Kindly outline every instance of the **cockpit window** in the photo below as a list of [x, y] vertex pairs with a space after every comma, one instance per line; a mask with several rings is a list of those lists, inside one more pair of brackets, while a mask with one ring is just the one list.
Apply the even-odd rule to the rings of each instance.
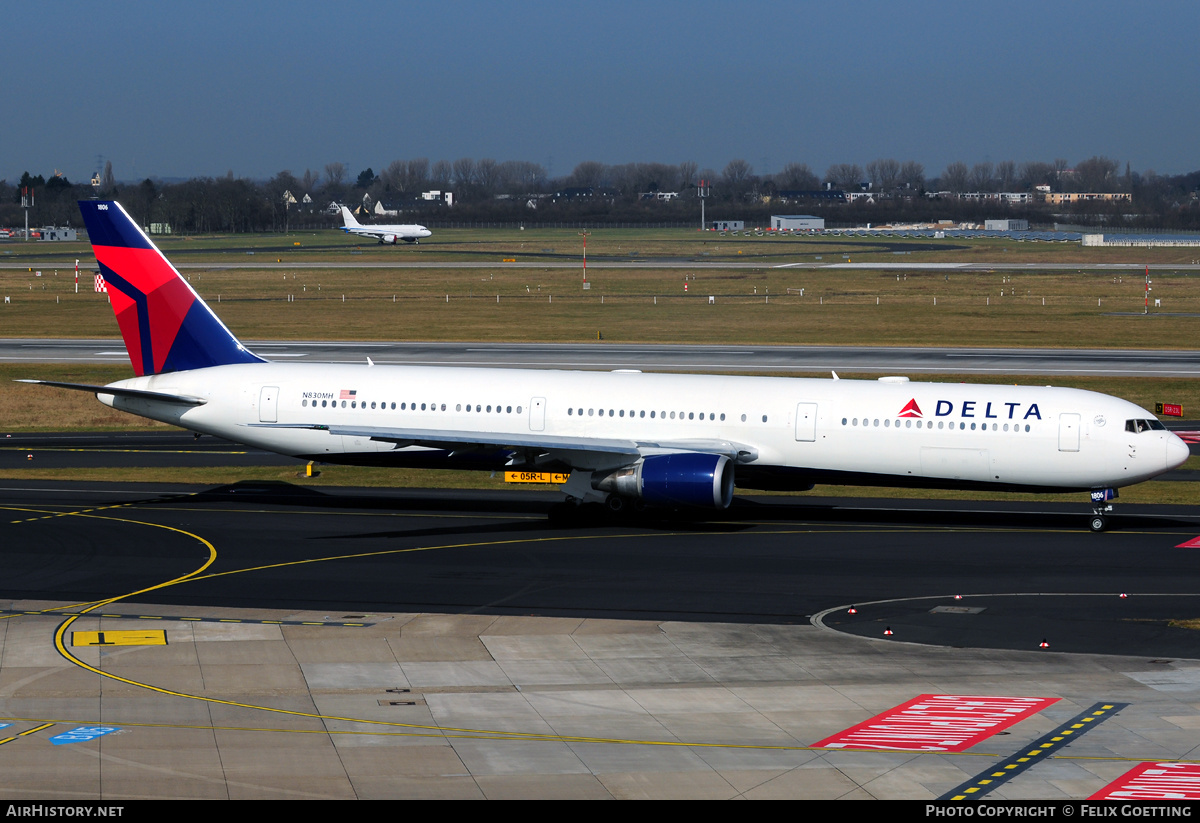
[[1152, 430], [1165, 430], [1166, 428], [1161, 422], [1156, 419], [1132, 419], [1125, 421], [1125, 428], [1126, 432], [1139, 433]]

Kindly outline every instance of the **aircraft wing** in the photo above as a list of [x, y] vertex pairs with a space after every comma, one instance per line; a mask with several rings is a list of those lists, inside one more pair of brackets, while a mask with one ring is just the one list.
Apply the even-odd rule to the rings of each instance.
[[359, 226], [355, 227], [343, 227], [343, 231], [363, 236], [372, 237], [382, 237], [386, 235], [394, 234], [394, 232], [386, 232], [374, 230], [367, 227]]
[[629, 465], [646, 455], [688, 452], [725, 455], [736, 462], [750, 462], [758, 458], [758, 450], [748, 445], [721, 440], [651, 441], [548, 435], [532, 432], [518, 434], [434, 429], [302, 424], [250, 423], [250, 427], [309, 429], [326, 431], [335, 436], [362, 437], [381, 442], [393, 442], [399, 447], [419, 446], [460, 451], [477, 448], [505, 449], [523, 457], [526, 464], [536, 465], [559, 463], [574, 468], [591, 470]]

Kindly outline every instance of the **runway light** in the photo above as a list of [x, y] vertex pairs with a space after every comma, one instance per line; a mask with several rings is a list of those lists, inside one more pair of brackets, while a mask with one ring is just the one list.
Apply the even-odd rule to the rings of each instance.
[[33, 455], [34, 454], [31, 453], [27, 454], [27, 460], [33, 460]]
[[1120, 599], [1126, 599], [1128, 595], [1125, 593], [1123, 592], [1119, 595]]
[[885, 637], [886, 636], [890, 636], [894, 634], [890, 627], [887, 627], [884, 632]]
[[1048, 642], [1044, 639], [1043, 640], [1039, 645], [1040, 648], [1045, 649], [1049, 648], [1049, 646]]
[[960, 600], [962, 599], [962, 595], [960, 594], [956, 594], [954, 597], [955, 600]]
[[852, 606], [847, 610], [847, 613], [853, 615], [858, 613], [856, 607]]

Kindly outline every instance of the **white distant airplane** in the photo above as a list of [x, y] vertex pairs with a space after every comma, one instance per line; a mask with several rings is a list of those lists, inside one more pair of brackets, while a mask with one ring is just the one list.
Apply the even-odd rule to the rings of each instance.
[[1145, 410], [1122, 399], [1070, 388], [918, 383], [899, 376], [872, 381], [610, 372], [390, 366], [268, 362], [247, 350], [212, 312], [117, 202], [81, 201], [81, 209], [136, 376], [104, 386], [34, 381], [94, 392], [102, 403], [138, 415], [307, 460], [365, 465], [570, 472], [564, 490], [569, 500], [603, 502], [616, 511], [629, 504], [720, 510], [730, 505], [734, 488], [807, 490], [817, 483], [1043, 492], [1082, 491], [1092, 494], [1091, 530], [1102, 531], [1117, 488], [1149, 479], [1181, 465], [1190, 456], [1187, 445]]
[[431, 236], [431, 231], [424, 226], [413, 224], [387, 225], [361, 225], [346, 206], [342, 206], [341, 211], [344, 221], [343, 231], [357, 235], [376, 238], [382, 244], [396, 244], [399, 239], [409, 243], [419, 243], [419, 239]]

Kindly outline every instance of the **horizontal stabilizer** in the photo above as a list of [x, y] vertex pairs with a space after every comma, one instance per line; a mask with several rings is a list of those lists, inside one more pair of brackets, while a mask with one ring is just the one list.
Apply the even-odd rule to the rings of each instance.
[[110, 386], [103, 386], [31, 379], [20, 379], [13, 382], [19, 382], [52, 386], [61, 388], [122, 397], [141, 399], [192, 406], [204, 405], [208, 402], [206, 399], [192, 396], [171, 394], [171, 393], [132, 389]]

